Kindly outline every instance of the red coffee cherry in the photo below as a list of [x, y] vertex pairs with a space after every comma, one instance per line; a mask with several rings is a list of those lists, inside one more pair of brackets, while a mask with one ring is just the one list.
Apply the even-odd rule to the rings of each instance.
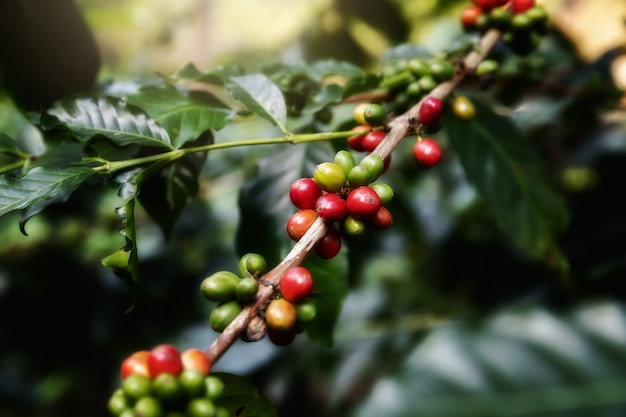
[[352, 128], [351, 131], [354, 131], [356, 134], [352, 136], [347, 139], [347, 145], [352, 149], [358, 152], [364, 151], [362, 146], [362, 142], [365, 137], [366, 133], [371, 131], [371, 127], [366, 125], [359, 125]]
[[429, 168], [439, 163], [442, 156], [442, 152], [440, 147], [438, 143], [434, 140], [430, 138], [426, 138], [417, 141], [414, 146], [413, 153], [414, 151], [414, 156], [419, 165], [425, 168]]
[[502, 6], [506, 4], [509, 0], [472, 0], [474, 4], [475, 4], [481, 8], [486, 11], [488, 11], [496, 7]]
[[518, 14], [523, 13], [532, 8], [535, 6], [535, 0], [513, 0], [512, 5], [512, 10], [513, 14]]
[[205, 376], [209, 376], [211, 365], [208, 359], [204, 353], [200, 350], [196, 348], [189, 348], [181, 353], [181, 358], [184, 370], [196, 370], [200, 372]]
[[148, 368], [148, 361], [149, 351], [145, 350], [135, 352], [125, 359], [124, 360], [121, 365], [121, 377], [123, 380], [132, 375], [139, 375], [147, 377], [151, 377]]
[[150, 375], [152, 379], [163, 373], [168, 373], [177, 376], [183, 371], [183, 365], [180, 353], [175, 347], [169, 344], [161, 344], [151, 349], [148, 356], [148, 367]]
[[423, 125], [428, 127], [437, 125], [441, 118], [443, 110], [443, 105], [442, 101], [438, 98], [434, 97], [427, 97], [422, 104], [419, 111], [419, 120]]
[[314, 253], [318, 256], [323, 259], [330, 259], [336, 256], [340, 251], [342, 242], [340, 232], [336, 229], [330, 226], [324, 236], [316, 245], [314, 249]]
[[284, 331], [279, 331], [269, 328], [267, 334], [270, 340], [274, 345], [279, 346], [287, 346], [291, 344], [295, 339], [296, 334], [294, 330]]
[[318, 198], [324, 194], [322, 190], [312, 178], [300, 178], [291, 185], [289, 192], [289, 196], [293, 204], [299, 209], [313, 209]]
[[346, 201], [337, 194], [333, 193], [327, 193], [320, 197], [317, 201], [315, 206], [315, 210], [318, 216], [326, 222], [331, 223], [342, 220], [347, 214], [347, 208]]
[[280, 291], [285, 300], [295, 303], [299, 302], [309, 297], [313, 290], [314, 283], [312, 275], [309, 270], [303, 267], [295, 267], [287, 270], [283, 275], [280, 282]]
[[363, 139], [361, 144], [364, 151], [371, 152], [379, 145], [386, 136], [386, 133], [382, 131], [373, 131], [366, 134]]
[[393, 217], [390, 211], [385, 207], [381, 206], [375, 215], [368, 219], [368, 223], [374, 227], [381, 230], [389, 228], [393, 223]]
[[369, 186], [362, 186], [356, 188], [351, 191], [346, 200], [348, 213], [355, 218], [367, 218], [375, 215], [381, 206], [380, 198], [376, 192]]
[[472, 5], [467, 7], [462, 11], [461, 16], [461, 22], [464, 30], [469, 31], [473, 31], [478, 29], [477, 19], [483, 14], [483, 9], [476, 5]]
[[293, 214], [288, 221], [286, 227], [287, 233], [291, 239], [298, 242], [315, 221], [318, 217], [314, 209], [303, 209]]

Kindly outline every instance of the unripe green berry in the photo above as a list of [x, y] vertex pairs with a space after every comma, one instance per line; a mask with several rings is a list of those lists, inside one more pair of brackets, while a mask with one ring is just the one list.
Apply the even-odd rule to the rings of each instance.
[[210, 326], [213, 330], [221, 333], [234, 319], [241, 311], [242, 307], [237, 300], [230, 300], [229, 301], [225, 301], [217, 305], [212, 311], [209, 318]]
[[384, 161], [379, 155], [375, 154], [369, 154], [364, 156], [358, 165], [366, 169], [370, 175], [369, 179], [371, 183], [380, 177], [384, 170]]
[[201, 282], [200, 289], [203, 296], [207, 299], [213, 301], [225, 301], [233, 298], [234, 296], [235, 287], [239, 280], [239, 277], [227, 271], [220, 271], [206, 278]]
[[341, 166], [340, 166], [333, 162], [324, 162], [317, 165], [314, 171], [313, 177], [315, 181], [322, 190], [335, 193], [341, 190], [345, 185], [346, 179], [346, 175]]
[[267, 264], [265, 259], [262, 255], [255, 253], [247, 253], [241, 257], [238, 265], [238, 269], [241, 277], [247, 277], [249, 274], [254, 276], [257, 275], [263, 275], [267, 270]]
[[258, 282], [256, 279], [249, 277], [245, 277], [240, 280], [235, 287], [235, 296], [238, 301], [245, 303], [250, 301], [255, 298], [258, 290]]
[[347, 177], [351, 169], [356, 165], [356, 161], [354, 155], [350, 152], [346, 150], [339, 150], [334, 157], [334, 163], [340, 166], [343, 170], [346, 176]]
[[500, 64], [496, 61], [491, 59], [481, 61], [477, 66], [476, 69], [476, 74], [479, 76], [490, 74], [494, 74], [498, 71], [499, 65]]
[[371, 175], [369, 171], [364, 167], [360, 165], [355, 165], [350, 171], [348, 175], [348, 183], [350, 187], [356, 187], [364, 185], [368, 185], [371, 181], [370, 180]]
[[511, 26], [512, 15], [510, 11], [506, 9], [502, 8], [495, 8], [490, 11], [489, 16], [489, 20], [491, 25], [496, 28], [502, 31], [508, 30]]
[[412, 74], [417, 78], [430, 74], [430, 71], [428, 63], [422, 59], [418, 58], [414, 58], [409, 60], [407, 65]]
[[391, 201], [394, 195], [394, 191], [393, 191], [392, 187], [387, 184], [383, 183], [375, 183], [370, 185], [370, 186], [376, 193], [380, 197], [381, 204], [385, 204]]
[[441, 82], [450, 80], [453, 77], [455, 69], [453, 65], [447, 61], [438, 59], [431, 62], [429, 68], [431, 74], [435, 80]]
[[350, 237], [359, 239], [363, 239], [365, 237], [366, 227], [364, 222], [350, 215], [348, 215], [342, 223], [342, 227], [344, 232]]
[[310, 299], [301, 302], [295, 305], [296, 314], [298, 322], [306, 323], [310, 323], [315, 319], [316, 315], [316, 306], [314, 301]]
[[433, 90], [438, 84], [434, 77], [430, 75], [427, 75], [422, 77], [417, 81], [421, 91], [422, 91], [422, 94], [426, 94]]

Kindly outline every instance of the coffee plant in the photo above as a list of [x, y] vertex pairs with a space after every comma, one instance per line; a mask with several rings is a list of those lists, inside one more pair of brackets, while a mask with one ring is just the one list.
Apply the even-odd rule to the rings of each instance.
[[[211, 203], [203, 200], [207, 166], [222, 174], [250, 169], [238, 195], [237, 258], [225, 263], [219, 251], [207, 251], [211, 272], [200, 266], [188, 277], [203, 304], [203, 331], [213, 336], [209, 345], [175, 346], [165, 333], [142, 346], [117, 345], [116, 381], [100, 407], [113, 417], [276, 416], [279, 408], [264, 393], [270, 380], [219, 370], [222, 357], [239, 346], [257, 344], [293, 353], [281, 357], [313, 373], [318, 364], [288, 348], [300, 343], [336, 348], [338, 333], [384, 334], [355, 341], [369, 345], [362, 357], [352, 356], [358, 371], [343, 370], [341, 381], [317, 390], [336, 390], [336, 415], [513, 416], [598, 409], [597, 415], [613, 415], [626, 406], [623, 360], [614, 353], [624, 348], [624, 308], [614, 281], [624, 273], [624, 223], [618, 200], [603, 218], [593, 170], [584, 168], [610, 157], [605, 180], [617, 182], [623, 172], [623, 114], [606, 124], [602, 116], [618, 109], [620, 94], [605, 70], [614, 54], [590, 66], [565, 56], [570, 47], [554, 27], [545, 8], [533, 0], [467, 1], [456, 20], [460, 37], [442, 50], [401, 42], [391, 46], [372, 69], [347, 60], [325, 58], [299, 64], [275, 63], [253, 71], [234, 64], [202, 69], [190, 62], [168, 76], [127, 86], [111, 82], [93, 86], [76, 77], [64, 92], [47, 90], [13, 64], [9, 48], [2, 52], [3, 85], [26, 118], [32, 137], [0, 132], [0, 213], [29, 240], [42, 233], [35, 218], [54, 212], [59, 218], [78, 216], [71, 208], [78, 195], [94, 196], [101, 190], [115, 190], [115, 209], [108, 213], [99, 212], [93, 222], [105, 223], [118, 248], [100, 256], [100, 270], [118, 277], [130, 299], [126, 317], [140, 313], [147, 283], [166, 271], [145, 272], [141, 228], [152, 223], [167, 243], [175, 236], [187, 211]], [[143, 320], [156, 330], [177, 310], [191, 309], [194, 302], [173, 293]], [[303, 416], [326, 412], [311, 399], [290, 398], [280, 408]], [[351, 330], [345, 310], [369, 315], [370, 328]], [[620, 136], [613, 157], [592, 135]], [[483, 330], [454, 327], [456, 318], [485, 320]], [[520, 364], [507, 360], [502, 351], [527, 346]], [[592, 306], [578, 303], [588, 294], [616, 297]], [[380, 293], [374, 308], [364, 292], [368, 283]], [[262, 373], [284, 372], [290, 366], [272, 362]], [[62, 337], [43, 329], [46, 344], [62, 343]], [[540, 299], [557, 309], [554, 313], [526, 302]], [[526, 310], [499, 312], [506, 303], [520, 303]], [[236, 127], [253, 121], [258, 137]], [[447, 197], [448, 206], [433, 203], [435, 195]], [[246, 157], [259, 149], [267, 150], [260, 159]], [[599, 315], [610, 323], [596, 324], [589, 319]], [[320, 367], [340, 366], [325, 357]], [[347, 306], [353, 293], [362, 304]], [[186, 225], [191, 236], [202, 226]], [[531, 111], [542, 104], [549, 114]], [[5, 272], [0, 266], [0, 296]], [[21, 255], [2, 251], [3, 259]], [[416, 224], [429, 211], [431, 220]], [[478, 363], [487, 370], [476, 377]], [[437, 352], [447, 350], [449, 363]], [[43, 248], [56, 253], [54, 243]], [[11, 311], [1, 309], [4, 321]]]

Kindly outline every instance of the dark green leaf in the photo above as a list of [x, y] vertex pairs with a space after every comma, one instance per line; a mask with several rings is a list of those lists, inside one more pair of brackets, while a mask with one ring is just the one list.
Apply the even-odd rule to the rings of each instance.
[[284, 132], [287, 133], [285, 126], [287, 115], [287, 107], [282, 93], [275, 83], [262, 74], [251, 74], [234, 77], [229, 77], [225, 79], [226, 86], [232, 96], [246, 106], [249, 110], [268, 121], [279, 128]]
[[299, 178], [306, 176], [311, 177], [314, 169], [317, 164], [326, 160], [332, 160], [333, 150], [328, 144], [313, 143], [294, 146], [279, 145], [277, 149], [259, 162], [256, 175], [240, 190], [239, 203], [241, 213], [237, 239], [238, 250], [241, 254], [252, 252], [263, 254], [270, 264], [279, 262], [289, 251], [294, 243], [288, 236], [286, 232], [286, 224], [289, 218], [296, 210], [289, 198], [289, 189], [292, 183]]
[[21, 210], [20, 226], [24, 235], [24, 225], [28, 219], [35, 215], [51, 204], [66, 201], [74, 190], [76, 189], [94, 174], [93, 170], [84, 167], [54, 168], [37, 167], [18, 177], [0, 176], [0, 216], [15, 210]]
[[381, 77], [373, 74], [365, 74], [365, 75], [353, 78], [348, 81], [343, 87], [342, 97], [345, 98], [357, 93], [371, 90], [379, 87], [381, 81]]
[[316, 113], [318, 111], [330, 105], [335, 104], [340, 102], [344, 96], [342, 87], [336, 84], [330, 84], [323, 87], [318, 94], [311, 96], [303, 109], [303, 113], [308, 114]]
[[193, 63], [189, 63], [175, 72], [174, 77], [181, 80], [196, 81], [211, 84], [222, 85], [225, 78], [239, 76], [245, 74], [245, 70], [237, 65], [218, 66], [205, 72], [200, 71]]
[[557, 237], [565, 228], [569, 220], [569, 214], [563, 198], [552, 186], [546, 163], [529, 144], [523, 142], [521, 133], [515, 124], [509, 117], [498, 115], [480, 103], [476, 102], [477, 116], [468, 124], [448, 115], [445, 122], [450, 143], [459, 157], [468, 178], [476, 187], [491, 210], [502, 231], [508, 234], [514, 242], [535, 257], [545, 256], [552, 248]]
[[391, 375], [378, 381], [370, 397], [358, 414], [365, 417], [382, 415], [396, 417], [422, 415], [432, 417], [481, 417], [546, 416], [557, 417], [584, 416], [616, 416], [626, 405], [626, 363], [623, 356], [626, 309], [622, 303], [607, 301], [595, 301], [563, 311], [537, 306], [518, 307], [497, 314], [479, 326], [475, 324], [451, 323], [437, 327], [410, 353], [407, 360]]
[[307, 333], [310, 338], [329, 347], [334, 345], [334, 332], [338, 318], [340, 314], [349, 289], [348, 280], [348, 262], [347, 251], [342, 248], [342, 251], [335, 257], [331, 259], [322, 259], [314, 255], [310, 255], [305, 261], [304, 266], [310, 270], [314, 278], [314, 286], [317, 294], [315, 298], [316, 310], [316, 318], [307, 328]]
[[[198, 178], [206, 160], [207, 152], [196, 152], [173, 162], [165, 167], [145, 181], [141, 188], [141, 192], [138, 197], [145, 210], [156, 222], [167, 240], [170, 236], [173, 227], [180, 214], [191, 198], [197, 194], [198, 188]], [[206, 145], [212, 142], [213, 138], [210, 130], [206, 132], [193, 142], [186, 143], [190, 146], [197, 146]]]
[[13, 139], [6, 135], [0, 133], [0, 172], [2, 172], [2, 168], [20, 159], [21, 159], [21, 152], [17, 145]]
[[218, 102], [208, 95], [202, 96], [198, 94], [191, 96], [178, 90], [173, 86], [167, 84], [158, 86], [151, 85], [140, 88], [138, 92], [124, 98], [127, 102], [144, 110], [162, 126], [166, 129], [174, 147], [179, 148], [189, 141], [195, 140], [205, 131], [222, 129], [234, 115], [234, 111], [222, 107], [215, 107]]
[[142, 110], [115, 98], [107, 98], [80, 97], [76, 98], [65, 98], [57, 102], [42, 115], [41, 125], [44, 130], [49, 130], [62, 126], [70, 129], [80, 142], [87, 142], [95, 136], [101, 135], [118, 145], [142, 145], [154, 147], [164, 147], [173, 149], [167, 131]]
[[311, 69], [321, 77], [332, 76], [338, 76], [348, 78], [361, 77], [365, 75], [365, 71], [359, 67], [349, 62], [345, 61], [329, 60], [323, 60], [312, 63]]
[[216, 406], [226, 408], [229, 416], [246, 417], [278, 417], [277, 412], [273, 406], [254, 383], [247, 379], [237, 375], [221, 372], [213, 372], [211, 375], [219, 378], [224, 384], [224, 393], [216, 401]]

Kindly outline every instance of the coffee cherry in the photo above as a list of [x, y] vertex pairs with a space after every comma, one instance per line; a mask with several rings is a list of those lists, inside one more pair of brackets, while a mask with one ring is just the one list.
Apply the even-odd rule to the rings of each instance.
[[371, 127], [364, 125], [359, 125], [352, 128], [351, 131], [355, 131], [355, 135], [347, 138], [347, 143], [348, 147], [358, 152], [364, 151], [362, 146], [362, 142], [366, 134], [371, 131]]
[[516, 32], [529, 32], [532, 28], [532, 23], [529, 17], [526, 13], [520, 13], [514, 15], [511, 19], [511, 29]]
[[413, 58], [408, 61], [407, 64], [409, 71], [418, 79], [423, 76], [430, 75], [430, 71], [428, 63], [424, 60], [419, 58]]
[[253, 317], [246, 327], [244, 331], [240, 334], [240, 339], [246, 342], [253, 342], [261, 340], [267, 333], [267, 325], [264, 319], [263, 319], [257, 315]]
[[125, 359], [123, 361], [121, 365], [121, 378], [124, 379], [131, 375], [141, 375], [146, 377], [150, 377], [148, 366], [148, 361], [149, 351], [145, 350], [135, 352]]
[[513, 0], [512, 3], [512, 10], [513, 14], [518, 14], [523, 13], [532, 8], [535, 6], [535, 0]]
[[235, 300], [228, 300], [230, 301], [225, 301], [217, 305], [212, 311], [209, 318], [210, 327], [217, 332], [221, 333], [235, 318], [242, 310], [241, 305]]
[[285, 300], [295, 303], [302, 301], [311, 295], [314, 284], [313, 277], [309, 270], [303, 267], [295, 267], [287, 270], [283, 275], [280, 282], [280, 290]]
[[373, 131], [368, 133], [367, 133], [363, 139], [362, 143], [362, 147], [364, 151], [371, 152], [379, 145], [386, 136], [386, 133], [382, 131]]
[[347, 180], [350, 187], [356, 187], [364, 185], [368, 185], [371, 181], [370, 179], [371, 175], [369, 171], [364, 167], [360, 165], [357, 165], [352, 168], [348, 174]]
[[169, 344], [160, 344], [150, 350], [148, 358], [148, 367], [151, 378], [155, 378], [162, 373], [169, 373], [177, 376], [182, 372], [183, 368], [180, 352], [173, 346]]
[[207, 299], [213, 301], [223, 301], [231, 299], [234, 297], [235, 285], [238, 283], [239, 279], [236, 275], [228, 271], [219, 271], [206, 278], [201, 282], [200, 289], [203, 296]]
[[152, 391], [158, 399], [166, 403], [173, 403], [182, 397], [183, 392], [183, 388], [178, 378], [178, 375], [174, 375], [169, 373], [161, 373], [153, 380], [152, 387]]
[[372, 188], [380, 198], [381, 204], [385, 204], [391, 201], [394, 195], [394, 191], [388, 184], [382, 183], [375, 183], [370, 185], [370, 188]]
[[452, 98], [451, 101], [451, 105], [452, 113], [458, 120], [466, 122], [471, 121], [475, 116], [476, 112], [475, 107], [471, 100], [465, 96], [458, 95]]
[[241, 257], [238, 265], [238, 269], [241, 277], [247, 277], [250, 275], [255, 276], [259, 276], [264, 274], [267, 270], [267, 264], [265, 259], [262, 255], [255, 253], [246, 253]]
[[389, 228], [393, 223], [393, 217], [390, 211], [385, 207], [381, 206], [375, 215], [368, 219], [368, 223], [374, 227], [381, 230]]
[[182, 373], [179, 375], [179, 379], [182, 390], [188, 398], [200, 397], [204, 396], [206, 392], [205, 385], [205, 376], [201, 371], [194, 369], [184, 369]]
[[342, 243], [340, 234], [336, 228], [330, 227], [322, 238], [317, 243], [314, 248], [314, 253], [318, 256], [323, 259], [330, 259], [336, 256], [339, 252], [341, 248]]
[[441, 82], [448, 81], [453, 77], [455, 69], [453, 65], [447, 61], [438, 59], [431, 61], [429, 68], [431, 74], [436, 81]]
[[331, 223], [342, 220], [347, 215], [347, 210], [346, 201], [337, 194], [333, 193], [328, 193], [318, 198], [315, 209], [318, 216], [326, 222]]
[[186, 412], [189, 417], [215, 417], [216, 412], [216, 408], [213, 402], [207, 398], [195, 398], [188, 402], [186, 408]]
[[548, 27], [548, 17], [546, 12], [543, 7], [538, 5], [531, 8], [525, 12], [529, 19], [534, 30], [539, 34], [543, 34], [547, 31]]
[[381, 205], [380, 199], [377, 193], [371, 188], [367, 186], [362, 186], [354, 189], [350, 192], [346, 200], [346, 204], [348, 212], [351, 216], [358, 218], [367, 218], [373, 216], [379, 209]]
[[438, 98], [434, 97], [427, 97], [422, 104], [419, 111], [419, 121], [425, 126], [433, 126], [437, 124], [440, 120], [442, 115], [443, 109], [443, 105], [442, 101]]
[[314, 209], [305, 209], [297, 212], [292, 215], [288, 221], [286, 227], [287, 233], [290, 238], [295, 241], [299, 241], [301, 239], [318, 217]]
[[370, 174], [369, 180], [372, 182], [379, 178], [382, 173], [386, 170], [386, 162], [390, 156], [384, 160], [377, 154], [367, 154], [361, 160], [358, 165], [366, 169]]
[[342, 168], [346, 176], [347, 176], [351, 169], [356, 165], [356, 161], [354, 155], [350, 152], [346, 150], [340, 150], [335, 154], [333, 162], [338, 165]]
[[496, 61], [491, 59], [481, 61], [476, 68], [476, 74], [479, 76], [495, 74], [498, 70], [500, 64]]
[[111, 415], [115, 416], [119, 416], [124, 410], [128, 409], [131, 405], [129, 399], [127, 399], [122, 388], [118, 388], [112, 395], [109, 399], [107, 403], [107, 407]]
[[346, 179], [346, 175], [341, 167], [333, 162], [323, 162], [315, 167], [313, 176], [315, 181], [322, 190], [332, 193], [340, 191], [345, 185]]
[[138, 399], [133, 408], [135, 415], [139, 417], [162, 417], [164, 413], [161, 404], [158, 399], [150, 397], [143, 397]]
[[365, 237], [366, 229], [365, 223], [361, 220], [349, 215], [342, 221], [342, 230], [347, 236], [351, 238], [362, 239]]
[[183, 370], [195, 370], [200, 372], [206, 377], [209, 373], [211, 368], [211, 364], [205, 354], [200, 350], [196, 348], [189, 348], [181, 353], [181, 360], [183, 364]]
[[374, 127], [380, 126], [384, 124], [386, 116], [386, 113], [384, 109], [381, 105], [372, 103], [361, 103], [354, 108], [353, 114], [356, 122], [362, 125], [365, 124]]
[[205, 378], [205, 386], [207, 394], [207, 398], [211, 400], [216, 400], [223, 395], [225, 388], [223, 381], [217, 377], [212, 375]]
[[287, 346], [291, 344], [295, 339], [296, 333], [294, 329], [292, 329], [285, 331], [278, 331], [268, 327], [268, 336], [270, 340], [274, 345], [279, 346]]
[[500, 30], [505, 31], [509, 29], [511, 25], [512, 16], [510, 11], [508, 9], [500, 8], [495, 8], [490, 11], [489, 16], [490, 27], [491, 26]]
[[131, 375], [122, 381], [121, 387], [124, 393], [124, 395], [132, 401], [136, 401], [140, 398], [149, 396], [151, 393], [151, 389], [152, 383], [151, 379], [145, 376], [139, 375]]
[[508, 2], [510, 0], [472, 0], [474, 4], [475, 4], [483, 9], [483, 10], [488, 11], [496, 7], [502, 6]]
[[292, 203], [299, 209], [313, 209], [318, 198], [323, 194], [322, 190], [312, 178], [298, 178], [291, 186], [289, 192], [289, 196]]
[[311, 299], [308, 299], [296, 304], [295, 305], [296, 313], [297, 317], [297, 321], [304, 323], [309, 323], [315, 320], [317, 310], [315, 302]]
[[438, 84], [434, 77], [431, 75], [426, 75], [421, 77], [417, 80], [421, 92], [424, 94], [430, 93]]
[[442, 152], [440, 147], [437, 142], [430, 138], [425, 138], [416, 142], [413, 149], [414, 156], [419, 165], [425, 168], [429, 168], [439, 163], [442, 156]]
[[258, 282], [255, 278], [249, 277], [245, 277], [240, 280], [235, 287], [235, 297], [239, 302], [246, 303], [254, 299], [258, 291]]
[[288, 332], [294, 328], [297, 318], [295, 309], [292, 303], [283, 298], [279, 298], [270, 302], [265, 312], [265, 317], [268, 327], [268, 331], [270, 330], [280, 332]]
[[474, 5], [472, 5], [467, 7], [462, 11], [461, 16], [461, 22], [464, 29], [469, 32], [472, 31], [477, 30], [478, 26], [477, 25], [477, 21], [478, 17], [482, 15], [483, 11], [481, 7]]

